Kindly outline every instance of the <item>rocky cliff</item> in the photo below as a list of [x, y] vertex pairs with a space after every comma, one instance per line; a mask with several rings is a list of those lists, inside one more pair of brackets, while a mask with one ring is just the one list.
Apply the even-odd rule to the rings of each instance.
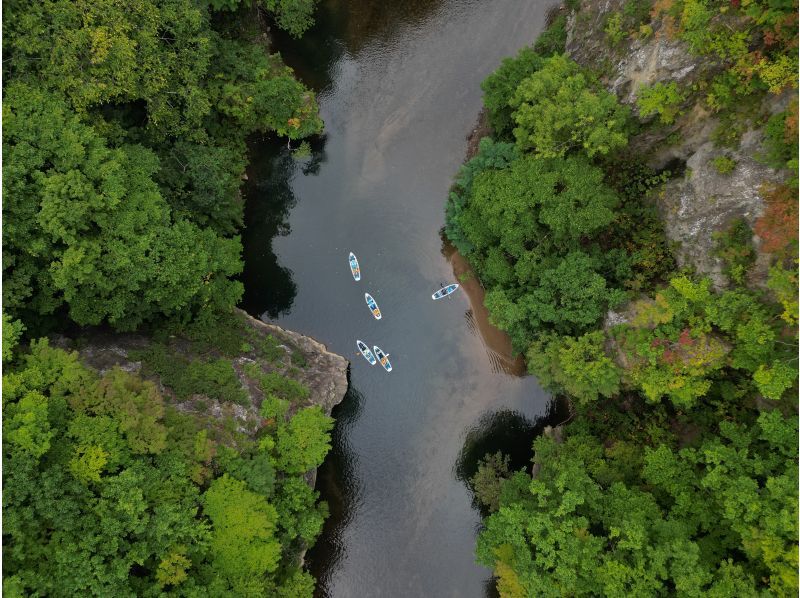
[[[681, 267], [689, 266], [711, 277], [718, 289], [726, 285], [720, 259], [714, 255], [714, 234], [727, 230], [734, 221], [742, 218], [752, 227], [764, 210], [763, 185], [785, 181], [786, 174], [766, 166], [761, 159], [764, 123], [769, 115], [785, 110], [794, 94], [790, 93], [777, 96], [738, 114], [735, 123], [724, 122], [709, 109], [706, 100], [706, 82], [721, 71], [721, 66], [707, 56], [694, 56], [686, 44], [675, 36], [672, 23], [665, 19], [651, 17], [648, 3], [634, 3], [621, 0], [582, 0], [578, 9], [570, 14], [567, 25], [567, 53], [576, 61], [599, 75], [603, 83], [638, 115], [637, 99], [642, 86], [675, 83], [683, 96], [672, 123], [663, 123], [654, 116], [643, 119], [644, 127], [629, 140], [632, 153], [644, 156], [653, 168], [670, 170], [673, 176], [656, 200], [664, 221], [667, 237], [676, 243], [676, 257]], [[767, 260], [760, 256], [761, 267], [754, 268], [756, 284], [761, 284], [765, 277]], [[721, 173], [714, 160], [723, 157], [732, 170]]]
[[76, 341], [61, 337], [54, 343], [65, 348], [78, 350], [81, 359], [85, 364], [102, 373], [114, 367], [137, 373], [155, 382], [165, 397], [180, 410], [214, 416], [220, 421], [228, 419], [234, 422], [240, 432], [255, 433], [262, 423], [259, 408], [265, 396], [253, 373], [278, 373], [305, 386], [310, 391], [302, 406], [319, 405], [329, 416], [334, 406], [343, 399], [348, 387], [347, 373], [349, 365], [347, 360], [338, 354], [329, 352], [325, 346], [314, 339], [253, 318], [237, 309], [232, 321], [232, 336], [240, 340], [236, 354], [229, 358], [238, 381], [246, 395], [246, 400], [236, 403], [221, 401], [201, 392], [187, 396], [179, 396], [173, 388], [144, 364], [141, 355], [159, 343], [168, 345], [174, 359], [193, 360], [199, 358], [206, 360], [220, 357], [219, 351], [181, 336], [170, 336], [166, 339], [156, 341], [151, 337], [136, 333], [89, 332]]

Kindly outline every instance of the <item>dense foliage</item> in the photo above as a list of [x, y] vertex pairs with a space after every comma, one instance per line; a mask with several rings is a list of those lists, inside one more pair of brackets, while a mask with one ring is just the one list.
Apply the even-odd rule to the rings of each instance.
[[627, 141], [626, 126], [628, 110], [617, 103], [614, 96], [600, 87], [573, 61], [561, 55], [554, 55], [544, 61], [540, 69], [520, 82], [508, 103], [514, 110], [512, 118], [516, 126], [513, 131], [518, 145], [523, 150], [532, 150], [535, 155], [543, 157], [562, 157], [572, 148], [581, 148], [590, 158], [596, 154], [606, 154], [625, 145]]
[[604, 445], [595, 435], [575, 430], [562, 445], [544, 437], [535, 442], [538, 476], [533, 480], [524, 472], [515, 473], [502, 487], [499, 510], [488, 517], [478, 543], [478, 560], [495, 569], [502, 596], [560, 596], [564, 595], [651, 596], [674, 594], [702, 596], [757, 596], [766, 584], [774, 595], [792, 596], [797, 592], [796, 566], [797, 504], [796, 418], [774, 411], [762, 413], [753, 425], [721, 421], [718, 432], [691, 448], [678, 448], [668, 442], [646, 447], [619, 437]]
[[[243, 291], [233, 277], [241, 271], [241, 243], [234, 234], [241, 223], [242, 203], [238, 192], [246, 160], [244, 139], [249, 133], [273, 131], [296, 139], [321, 130], [314, 97], [275, 56], [271, 56], [242, 33], [245, 6], [235, 1], [204, 5], [182, 0], [145, 0], [132, 6], [111, 2], [12, 2], [3, 13], [4, 91], [3, 235], [4, 309], [33, 329], [44, 328], [46, 317], [64, 312], [81, 325], [106, 323], [128, 330], [159, 317], [188, 317], [203, 308], [225, 309], [235, 305]], [[267, 5], [292, 31], [301, 32], [314, 2], [274, 2]], [[225, 9], [215, 15], [210, 8]]]
[[297, 568], [297, 551], [313, 542], [320, 531], [327, 510], [304, 480], [304, 474], [321, 463], [329, 447], [331, 420], [316, 407], [302, 407], [289, 416], [286, 401], [269, 395], [262, 406], [262, 416], [271, 420], [255, 440], [226, 426], [220, 428], [208, 417], [177, 410], [151, 382], [116, 368], [100, 376], [82, 365], [75, 354], [51, 347], [46, 340], [36, 341], [10, 365], [12, 339], [4, 339], [6, 370], [3, 380], [4, 588], [7, 595], [158, 595], [167, 589], [186, 596], [216, 596], [311, 595], [314, 579]]
[[[743, 131], [737, 110], [755, 111], [765, 95], [796, 86], [796, 3], [718, 3], [701, 0], [632, 0], [600, 22], [612, 49], [630, 35], [645, 39], [654, 33], [651, 18], [661, 19], [661, 34], [681, 36], [695, 53], [713, 55], [720, 66], [713, 78], [686, 89], [670, 81], [638, 89], [639, 124], [582, 68], [560, 53], [563, 24], [556, 20], [535, 45], [506, 60], [483, 84], [485, 104], [494, 132], [459, 172], [447, 203], [445, 233], [473, 265], [487, 291], [485, 301], [493, 323], [510, 334], [516, 350], [525, 352], [529, 369], [546, 389], [569, 396], [575, 412], [566, 432], [537, 438], [533, 471], [510, 472], [504, 454], [485, 455], [469, 485], [488, 516], [478, 540], [477, 559], [494, 570], [501, 596], [725, 596], [796, 595], [798, 590], [797, 321], [797, 105], [762, 121], [765, 137], [760, 160], [787, 173], [786, 182], [762, 187], [767, 207], [752, 229], [741, 219], [715, 235], [716, 251], [729, 287], [715, 292], [710, 281], [676, 269], [657, 217], [650, 208], [669, 172], [653, 172], [625, 151], [629, 134], [672, 126], [696, 95], [721, 118], [714, 140], [721, 147], [736, 147]], [[755, 231], [765, 260], [772, 257], [765, 288], [752, 284], [757, 253], [751, 242]], [[721, 176], [731, 173], [738, 165], [723, 149], [712, 162]]]
[[[244, 211], [240, 188], [247, 160], [245, 138], [258, 131], [298, 139], [322, 130], [314, 96], [260, 40], [260, 14], [297, 37], [311, 25], [315, 0], [264, 0], [260, 5], [239, 0], [141, 0], [136, 2], [39, 0], [5, 3], [3, 22], [3, 366], [3, 590], [7, 596], [161, 596], [311, 596], [315, 580], [300, 568], [299, 556], [317, 537], [328, 510], [307, 483], [305, 474], [319, 465], [329, 449], [331, 419], [308, 403], [309, 388], [283, 375], [303, 365], [303, 356], [270, 337], [244, 331], [231, 310], [242, 296], [239, 229]], [[51, 347], [40, 333], [75, 331], [75, 324], [129, 330], [146, 327], [162, 337], [141, 350], [142, 372], [163, 386], [115, 367], [101, 375], [79, 363], [77, 354]], [[251, 372], [265, 397], [260, 417], [230, 359], [243, 353], [281, 366], [280, 372]], [[204, 346], [203, 356], [181, 354], [170, 342], [179, 335], [184, 346]], [[247, 413], [261, 424], [244, 426], [236, 414]], [[219, 406], [215, 416], [205, 414], [211, 402]], [[292, 363], [279, 364], [289, 350]]]

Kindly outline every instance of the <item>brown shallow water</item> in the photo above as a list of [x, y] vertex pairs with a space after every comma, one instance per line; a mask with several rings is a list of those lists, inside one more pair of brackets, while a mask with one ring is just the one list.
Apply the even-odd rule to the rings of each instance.
[[522, 376], [526, 374], [526, 365], [522, 354], [514, 355], [509, 335], [493, 326], [489, 320], [489, 313], [484, 304], [485, 291], [480, 281], [476, 276], [468, 261], [449, 243], [445, 242], [441, 251], [451, 264], [454, 277], [460, 284], [460, 288], [466, 295], [470, 304], [469, 321], [479, 335], [485, 347], [489, 360], [493, 362], [500, 371], [517, 376]]
[[[245, 307], [250, 313], [317, 338], [352, 361], [350, 392], [334, 413], [337, 419], [332, 451], [319, 473], [317, 486], [333, 512], [317, 545], [306, 558], [318, 580], [320, 596], [485, 596], [491, 587], [490, 572], [474, 563], [474, 542], [481, 520], [465, 482], [484, 453], [504, 449], [521, 468], [530, 461], [532, 436], [552, 410], [550, 398], [531, 377], [519, 377], [521, 363], [512, 358], [507, 338], [491, 328], [482, 305], [482, 290], [477, 280], [468, 281], [450, 300], [433, 302], [430, 296], [442, 282], [453, 280], [465, 267], [458, 257], [443, 251], [440, 237], [445, 199], [481, 105], [480, 81], [506, 56], [533, 41], [543, 26], [548, 3], [529, 0], [444, 0], [379, 2], [323, 0], [316, 27], [299, 42], [276, 37], [276, 46], [301, 78], [317, 90], [327, 133], [312, 143], [312, 157], [295, 163], [281, 144], [267, 141], [254, 144], [247, 193], [245, 244]], [[357, 338], [389, 352], [395, 370], [389, 374], [355, 355]], [[360, 259], [364, 278], [358, 284], [351, 278], [346, 257], [352, 249]], [[385, 317], [374, 321], [364, 303], [365, 290], [375, 297]]]

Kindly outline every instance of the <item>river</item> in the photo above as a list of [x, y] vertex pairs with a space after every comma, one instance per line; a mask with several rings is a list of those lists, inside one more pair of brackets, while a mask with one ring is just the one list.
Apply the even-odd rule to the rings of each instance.
[[[318, 595], [340, 597], [363, 596], [490, 596], [491, 572], [474, 563], [474, 542], [481, 518], [463, 478], [474, 472], [476, 458], [501, 448], [514, 454], [515, 464], [523, 468], [530, 458], [532, 436], [552, 410], [550, 398], [532, 377], [518, 377], [493, 350], [479, 306], [472, 308], [466, 291], [434, 303], [430, 297], [442, 281], [454, 281], [453, 265], [439, 235], [447, 191], [467, 148], [467, 138], [481, 106], [480, 81], [506, 57], [534, 40], [542, 28], [549, 3], [533, 0], [421, 0], [384, 2], [322, 0], [315, 26], [300, 42], [275, 34], [276, 47], [301, 78], [317, 91], [327, 132], [312, 144], [312, 157], [295, 161], [273, 141], [255, 142], [251, 150], [245, 234], [245, 308], [252, 314], [315, 337], [352, 361], [350, 392], [335, 414], [334, 448], [320, 471], [317, 487], [333, 512], [316, 547], [306, 556], [309, 568], [319, 579]], [[391, 374], [355, 355], [357, 337], [390, 353], [394, 370]], [[350, 275], [346, 256], [351, 249], [360, 258], [363, 276], [357, 284]], [[365, 290], [374, 296], [384, 314], [380, 322], [373, 319], [364, 302]]]

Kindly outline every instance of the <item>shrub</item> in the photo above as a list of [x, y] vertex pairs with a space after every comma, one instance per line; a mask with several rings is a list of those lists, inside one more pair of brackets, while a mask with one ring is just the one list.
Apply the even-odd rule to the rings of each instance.
[[748, 270], [756, 260], [756, 252], [752, 245], [753, 232], [747, 222], [743, 219], [738, 219], [730, 225], [727, 231], [714, 233], [716, 244], [715, 255], [723, 260], [724, 264], [723, 272], [731, 281], [741, 285], [745, 283], [745, 278]]
[[613, 12], [607, 19], [604, 30], [610, 45], [613, 46], [619, 45], [626, 36], [626, 32], [622, 28], [623, 18], [621, 12]]
[[794, 256], [797, 252], [798, 230], [798, 204], [796, 191], [788, 186], [780, 185], [766, 185], [760, 190], [766, 202], [766, 208], [762, 216], [756, 221], [754, 229], [756, 233], [762, 240], [761, 249], [766, 252], [775, 253], [787, 253]]
[[566, 28], [567, 18], [566, 14], [560, 13], [553, 21], [551, 25], [542, 32], [537, 39], [534, 45], [534, 50], [543, 57], [548, 57], [557, 54], [561, 54], [565, 52], [566, 39], [567, 35]]
[[770, 268], [767, 284], [769, 289], [774, 293], [777, 299], [781, 304], [784, 310], [780, 317], [791, 326], [796, 326], [798, 322], [798, 281], [797, 260], [793, 260], [791, 268], [787, 269], [779, 262], [774, 265]]
[[310, 392], [308, 388], [302, 384], [296, 381], [281, 375], [275, 372], [263, 373], [257, 367], [247, 368], [247, 373], [258, 381], [265, 396], [271, 395], [290, 402], [296, 403], [308, 398]]
[[768, 120], [765, 130], [764, 148], [765, 152], [763, 158], [768, 165], [776, 169], [785, 168], [792, 170], [794, 174], [793, 186], [797, 187], [798, 155], [798, 103], [796, 100], [789, 110], [774, 115]]
[[715, 169], [718, 173], [723, 175], [732, 173], [735, 168], [737, 164], [735, 160], [729, 157], [724, 155], [720, 155], [712, 159], [712, 164]]
[[637, 102], [641, 116], [646, 118], [654, 114], [658, 114], [661, 124], [672, 124], [679, 113], [679, 108], [686, 95], [679, 91], [677, 84], [673, 82], [666, 84], [660, 82], [652, 86], [640, 86]]
[[158, 375], [164, 385], [172, 389], [180, 399], [186, 399], [194, 395], [205, 395], [215, 400], [243, 405], [248, 403], [248, 394], [243, 388], [230, 360], [224, 359], [212, 359], [204, 361], [198, 358], [191, 361], [177, 354], [164, 345], [154, 343], [147, 349], [130, 353], [132, 357], [143, 361], [145, 375]]

